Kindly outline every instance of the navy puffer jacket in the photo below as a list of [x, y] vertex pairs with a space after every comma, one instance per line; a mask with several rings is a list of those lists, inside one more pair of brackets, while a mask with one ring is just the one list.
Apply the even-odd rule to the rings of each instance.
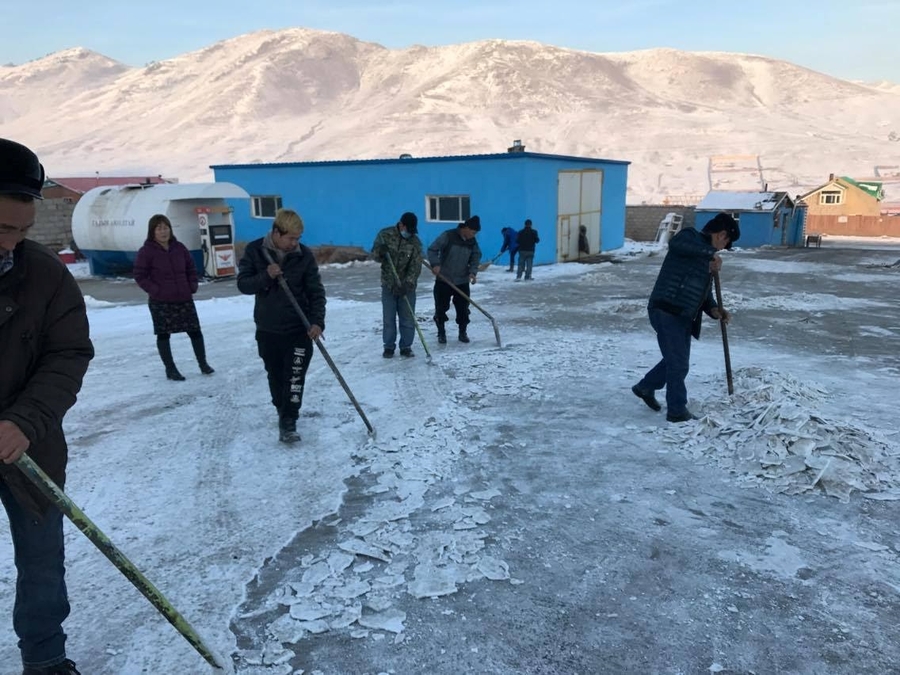
[[662, 310], [678, 316], [690, 317], [694, 323], [692, 334], [699, 338], [701, 309], [708, 314], [717, 306], [712, 294], [712, 276], [709, 270], [709, 263], [717, 252], [716, 248], [712, 246], [710, 236], [691, 227], [677, 233], [668, 243], [668, 252], [664, 260], [649, 300], [649, 308]]

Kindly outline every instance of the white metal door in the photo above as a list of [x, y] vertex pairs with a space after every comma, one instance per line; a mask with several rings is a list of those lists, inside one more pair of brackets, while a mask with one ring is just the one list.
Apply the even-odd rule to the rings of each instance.
[[579, 226], [585, 225], [591, 254], [596, 253], [601, 250], [602, 176], [602, 170], [587, 169], [583, 170], [562, 170], [558, 174], [557, 260], [561, 262], [578, 260], [579, 255], [578, 246]]

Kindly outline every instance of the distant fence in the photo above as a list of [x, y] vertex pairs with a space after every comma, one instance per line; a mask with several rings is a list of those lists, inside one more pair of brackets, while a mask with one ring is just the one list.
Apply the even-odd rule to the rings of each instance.
[[633, 241], [655, 241], [660, 223], [668, 213], [673, 212], [683, 216], [683, 227], [694, 227], [695, 211], [694, 206], [662, 205], [634, 205], [626, 207], [626, 220], [625, 237]]
[[900, 216], [843, 216], [807, 215], [805, 229], [807, 234], [813, 233], [846, 236], [877, 236], [900, 237]]

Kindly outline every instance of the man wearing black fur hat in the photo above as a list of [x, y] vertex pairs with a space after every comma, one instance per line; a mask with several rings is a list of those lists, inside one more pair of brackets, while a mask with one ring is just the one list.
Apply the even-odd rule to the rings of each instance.
[[[15, 552], [14, 561], [17, 571], [13, 623], [24, 668], [23, 675], [79, 675], [74, 663], [66, 657], [66, 635], [62, 626], [71, 611], [65, 581], [65, 558], [62, 514], [25, 477], [14, 464], [25, 452], [61, 489], [65, 485], [68, 451], [61, 421], [75, 401], [94, 351], [82, 292], [66, 267], [51, 250], [27, 238], [36, 216], [35, 200], [40, 200], [45, 174], [37, 156], [29, 148], [10, 140], [0, 138], [0, 306], [3, 310], [0, 322], [0, 497], [7, 514]], [[10, 672], [14, 664], [8, 663], [3, 672]]]
[[463, 297], [440, 277], [444, 277], [466, 295], [470, 297], [470, 285], [475, 283], [481, 256], [481, 250], [475, 238], [481, 228], [479, 216], [474, 215], [453, 229], [447, 230], [440, 234], [429, 247], [427, 252], [430, 266], [435, 276], [434, 294], [435, 308], [434, 320], [437, 326], [439, 343], [446, 344], [445, 324], [448, 320], [447, 312], [452, 301], [456, 314], [456, 320], [459, 330], [458, 338], [460, 342], [468, 343], [467, 326], [469, 322], [469, 304], [468, 297]]
[[648, 309], [650, 322], [656, 333], [662, 359], [632, 388], [632, 392], [654, 411], [662, 409], [654, 395], [655, 391], [666, 387], [667, 422], [682, 422], [697, 418], [688, 410], [685, 379], [689, 371], [691, 337], [699, 339], [702, 311], [714, 319], [729, 322], [729, 313], [718, 306], [713, 296], [713, 273], [720, 269], [722, 262], [718, 252], [730, 248], [740, 235], [738, 224], [730, 214], [719, 213], [699, 231], [693, 228], [683, 229], [669, 241], [668, 250], [649, 300]]

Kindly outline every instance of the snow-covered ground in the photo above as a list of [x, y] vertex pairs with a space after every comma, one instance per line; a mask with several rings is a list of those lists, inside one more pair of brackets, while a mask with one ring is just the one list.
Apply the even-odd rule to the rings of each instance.
[[[214, 376], [200, 375], [185, 336], [173, 337], [173, 350], [186, 382], [166, 381], [140, 291], [127, 302], [87, 298], [96, 351], [78, 403], [65, 420], [71, 451], [67, 492], [241, 675], [305, 673], [815, 673], [888, 672], [900, 659], [898, 636], [900, 455], [895, 392], [900, 366], [900, 312], [894, 251], [770, 250], [727, 253], [722, 275], [726, 303], [736, 315], [728, 333], [736, 394], [727, 397], [720, 332], [708, 319], [694, 351], [687, 389], [700, 422], [673, 427], [638, 401], [628, 389], [658, 357], [644, 307], [661, 258], [654, 245], [628, 245], [615, 263], [537, 267], [531, 283], [514, 283], [502, 264], [483, 271], [472, 295], [497, 321], [504, 348], [498, 348], [490, 322], [473, 309], [472, 344], [435, 343], [429, 285], [423, 275], [417, 313], [434, 362], [429, 364], [417, 339], [415, 359], [382, 359], [377, 266], [360, 262], [322, 270], [329, 296], [325, 345], [377, 432], [373, 439], [319, 353], [309, 372], [298, 447], [281, 446], [253, 336], [252, 300], [215, 283], [216, 296], [197, 302]], [[70, 655], [86, 675], [207, 674], [206, 664], [77, 530], [67, 527]], [[0, 675], [20, 672], [9, 620], [0, 621]], [[11, 563], [0, 568], [0, 607], [12, 608], [14, 573]], [[1, 559], [13, 559], [8, 537], [0, 537]]]

